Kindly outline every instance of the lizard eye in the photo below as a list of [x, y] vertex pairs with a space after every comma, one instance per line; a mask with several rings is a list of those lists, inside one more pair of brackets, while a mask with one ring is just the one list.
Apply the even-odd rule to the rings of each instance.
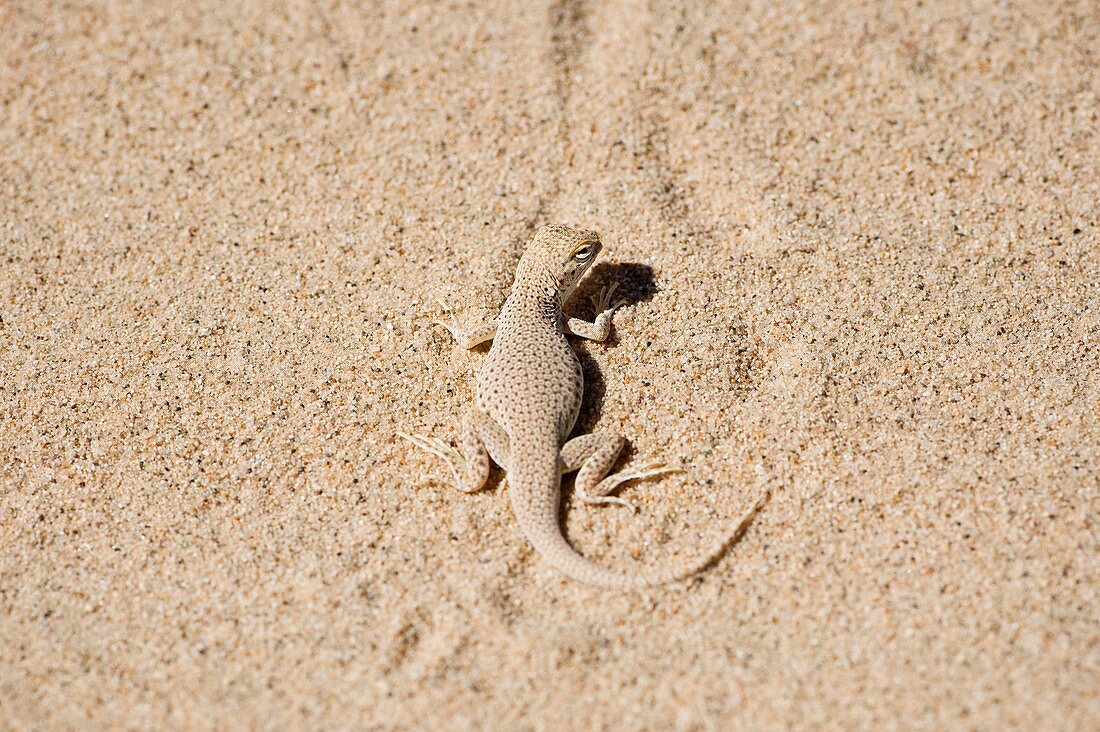
[[574, 258], [582, 262], [588, 259], [592, 255], [593, 247], [586, 244], [577, 249], [574, 253]]

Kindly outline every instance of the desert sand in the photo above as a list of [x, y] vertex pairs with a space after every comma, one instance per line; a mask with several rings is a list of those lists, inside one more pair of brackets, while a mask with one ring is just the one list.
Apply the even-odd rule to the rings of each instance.
[[[1100, 5], [1094, 2], [563, 2], [551, 3], [2, 3], [0, 22], [0, 729], [1096, 729], [1100, 715], [1100, 614], [1097, 517], [1100, 476]], [[765, 490], [773, 497], [736, 545], [696, 580], [638, 592], [601, 591], [564, 579], [528, 548], [509, 510], [506, 478], [471, 496], [446, 486], [443, 465], [394, 437], [397, 430], [451, 438], [485, 351], [459, 351], [436, 318], [470, 325], [495, 315], [532, 231], [552, 221], [599, 229], [606, 247], [585, 291], [620, 280], [629, 299], [607, 344], [579, 343], [589, 383], [580, 429], [619, 431], [633, 443], [622, 463], [665, 459], [685, 472], [623, 488], [640, 511], [577, 505], [567, 479], [564, 531], [582, 553], [617, 569], [692, 561], [723, 535]]]

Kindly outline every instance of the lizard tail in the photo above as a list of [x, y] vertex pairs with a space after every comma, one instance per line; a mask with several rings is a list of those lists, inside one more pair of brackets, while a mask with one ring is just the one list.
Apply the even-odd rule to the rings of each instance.
[[547, 562], [574, 580], [606, 588], [621, 589], [642, 588], [686, 579], [710, 566], [741, 538], [755, 517], [770, 499], [770, 491], [764, 494], [728, 534], [724, 535], [718, 543], [700, 559], [685, 566], [670, 568], [655, 568], [626, 572], [604, 567], [578, 553], [566, 540], [559, 527], [556, 500], [552, 506], [538, 506], [532, 501], [519, 498], [521, 491], [510, 490], [514, 512], [524, 533], [535, 549]]

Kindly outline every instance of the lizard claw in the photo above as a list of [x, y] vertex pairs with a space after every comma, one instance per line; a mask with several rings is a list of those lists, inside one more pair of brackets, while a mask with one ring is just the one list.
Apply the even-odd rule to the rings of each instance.
[[668, 467], [664, 462], [655, 462], [639, 466], [628, 468], [604, 478], [598, 485], [596, 490], [599, 495], [594, 497], [580, 494], [580, 498], [588, 503], [613, 503], [624, 505], [634, 511], [634, 506], [624, 499], [606, 495], [624, 483], [672, 473], [683, 473], [682, 469], [674, 467]]
[[684, 469], [676, 467], [669, 467], [665, 462], [655, 462], [622, 471], [615, 475], [626, 481], [652, 477], [674, 473], [683, 473]]
[[410, 435], [399, 430], [396, 434], [420, 449], [441, 459], [445, 462], [456, 480], [449, 481], [443, 480], [443, 482], [457, 487], [459, 484], [457, 480], [458, 472], [458, 461], [462, 460], [458, 451], [440, 439], [421, 435]]
[[621, 298], [611, 305], [611, 300], [620, 283], [615, 282], [608, 286], [603, 287], [597, 295], [594, 295], [590, 298], [598, 314], [605, 312], [609, 310], [614, 310], [626, 304], [626, 300]]
[[[430, 322], [433, 324], [438, 325], [444, 328], [449, 332], [456, 342], [461, 343], [465, 336], [464, 331], [457, 325], [452, 317], [447, 320], [440, 318], [433, 318]], [[441, 308], [445, 316], [452, 316], [452, 311], [443, 300], [436, 298], [435, 301]]]
[[462, 330], [458, 326], [452, 323], [438, 319], [434, 319], [430, 322], [446, 329], [456, 341], [461, 341]]
[[631, 502], [618, 496], [592, 496], [577, 490], [576, 495], [582, 502], [590, 505], [609, 504], [618, 505], [626, 508], [632, 513], [637, 513], [637, 507]]

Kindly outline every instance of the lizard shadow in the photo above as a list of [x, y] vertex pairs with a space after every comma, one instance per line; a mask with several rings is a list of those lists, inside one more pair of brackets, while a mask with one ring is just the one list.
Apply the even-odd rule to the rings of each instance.
[[[618, 283], [613, 299], [624, 301], [624, 307], [650, 300], [658, 291], [653, 268], [647, 265], [634, 263], [623, 263], [613, 264], [601, 263], [594, 267], [569, 300], [574, 305], [582, 303], [588, 305], [604, 286]], [[573, 432], [574, 435], [591, 432], [601, 411], [606, 388], [606, 384], [596, 361], [588, 351], [592, 345], [575, 338], [574, 345], [585, 344], [575, 350], [582, 369], [584, 381], [584, 392], [579, 416]], [[613, 346], [618, 340], [613, 329], [611, 336], [601, 347]]]
[[619, 284], [615, 294], [615, 299], [626, 300], [625, 305], [630, 305], [649, 300], [658, 292], [654, 269], [648, 265], [637, 263], [599, 263], [594, 266], [588, 275], [584, 278], [571, 298], [571, 302], [585, 301], [597, 294], [602, 287], [615, 283]]
[[[623, 307], [650, 300], [658, 291], [653, 267], [635, 263], [600, 263], [595, 266], [579, 285], [565, 308], [570, 314], [594, 318], [597, 314], [591, 302], [605, 286], [618, 283], [612, 301], [623, 301]], [[604, 343], [596, 345], [582, 339], [573, 339], [574, 351], [582, 369], [584, 383], [582, 403], [571, 437], [593, 432], [602, 409], [606, 388], [606, 382], [597, 362], [588, 349], [613, 347], [618, 341], [614, 326], [611, 335]], [[563, 526], [570, 508], [570, 501], [562, 499], [559, 505], [559, 523]], [[614, 463], [620, 464], [634, 453], [628, 441]], [[563, 477], [563, 499], [566, 491], [571, 491], [576, 472]]]

